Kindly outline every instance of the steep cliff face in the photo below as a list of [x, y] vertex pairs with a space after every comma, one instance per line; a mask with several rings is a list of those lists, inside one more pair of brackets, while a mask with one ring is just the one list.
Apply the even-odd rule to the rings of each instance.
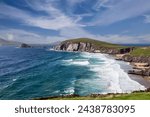
[[64, 42], [55, 47], [55, 50], [71, 51], [76, 51], [85, 52], [83, 51], [88, 52], [100, 53], [115, 54], [122, 54], [127, 53], [133, 50], [131, 49], [133, 48], [126, 48], [122, 49], [114, 48], [99, 46], [95, 46], [93, 43], [85, 42], [80, 42], [76, 43], [70, 42]]
[[72, 51], [76, 51], [85, 52], [92, 52], [99, 53], [97, 52], [102, 53], [104, 53], [115, 54], [119, 52], [119, 50], [111, 48], [101, 47], [98, 49], [93, 46], [93, 44], [89, 43], [85, 43], [81, 42], [77, 43], [67, 42], [68, 43], [63, 43], [55, 47], [55, 50]]
[[83, 51], [91, 52], [95, 50], [92, 48], [92, 44], [90, 43], [85, 43], [81, 42], [77, 43], [67, 42], [66, 43], [62, 43], [54, 48], [56, 49], [54, 50], [58, 50], [71, 51], [78, 51], [85, 52]]

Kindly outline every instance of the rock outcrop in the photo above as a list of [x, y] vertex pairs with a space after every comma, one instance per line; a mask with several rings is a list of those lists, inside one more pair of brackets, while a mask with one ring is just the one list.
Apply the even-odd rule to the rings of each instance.
[[128, 71], [129, 74], [132, 74], [144, 76], [150, 76], [150, 57], [149, 56], [145, 57], [147, 56], [138, 56], [124, 55], [122, 58], [122, 60], [128, 62], [132, 63], [145, 64], [143, 63], [148, 64], [146, 66], [136, 67], [138, 66], [133, 66], [133, 69]]
[[123, 61], [130, 62], [143, 63], [148, 63], [150, 66], [150, 56], [145, 57], [147, 56], [134, 56], [128, 55], [124, 55], [122, 58]]
[[31, 46], [27, 44], [23, 43], [19, 46], [22, 48], [31, 48]]
[[138, 69], [129, 70], [128, 73], [131, 74], [139, 75], [144, 76], [150, 76], [150, 67], [149, 69], [143, 70], [136, 70]]

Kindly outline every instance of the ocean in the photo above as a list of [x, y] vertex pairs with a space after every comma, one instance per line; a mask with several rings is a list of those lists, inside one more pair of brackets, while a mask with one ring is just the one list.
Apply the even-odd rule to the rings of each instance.
[[0, 99], [32, 99], [42, 97], [53, 96], [57, 96], [71, 94], [77, 94], [83, 96], [92, 94], [119, 93], [123, 93], [130, 92], [136, 90], [142, 90], [146, 88], [130, 78], [126, 72], [130, 67], [128, 63], [114, 60], [111, 56], [103, 54], [98, 53], [74, 52], [67, 52], [53, 51], [47, 48], [18, 48], [11, 46], [2, 46], [0, 49]]

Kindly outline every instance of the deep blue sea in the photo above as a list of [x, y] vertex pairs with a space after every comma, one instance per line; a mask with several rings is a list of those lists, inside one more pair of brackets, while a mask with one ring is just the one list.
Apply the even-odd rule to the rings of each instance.
[[55, 96], [70, 94], [87, 95], [95, 93], [121, 92], [133, 91], [134, 90], [144, 89], [144, 87], [135, 81], [131, 80], [127, 73], [125, 71], [129, 67], [128, 63], [117, 61], [108, 55], [89, 53], [62, 52], [56, 51], [51, 51], [47, 48], [21, 48], [2, 46], [4, 47], [0, 47], [0, 99], [31, 99], [40, 97]]

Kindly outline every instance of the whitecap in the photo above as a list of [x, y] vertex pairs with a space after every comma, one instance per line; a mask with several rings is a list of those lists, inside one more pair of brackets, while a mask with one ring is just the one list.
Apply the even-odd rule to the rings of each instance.
[[18, 79], [14, 79], [12, 80], [13, 82], [17, 80]]
[[74, 94], [75, 90], [74, 87], [70, 87], [66, 89], [65, 88], [64, 93], [69, 94]]

